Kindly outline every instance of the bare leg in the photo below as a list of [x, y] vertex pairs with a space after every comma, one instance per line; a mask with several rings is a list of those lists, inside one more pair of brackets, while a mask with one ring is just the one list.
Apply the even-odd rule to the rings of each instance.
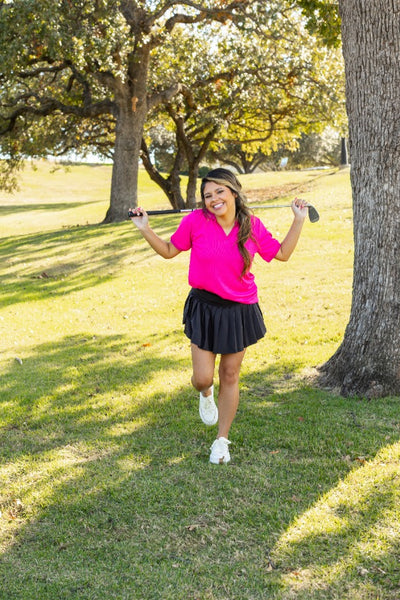
[[193, 387], [205, 396], [211, 395], [211, 387], [213, 383], [215, 365], [216, 355], [212, 352], [200, 349], [198, 346], [192, 343], [191, 346], [193, 374], [191, 380]]
[[230, 354], [221, 355], [219, 370], [219, 381], [220, 381], [218, 402], [219, 420], [219, 424], [218, 437], [223, 437], [228, 438], [229, 432], [231, 426], [237, 411], [239, 400], [239, 377], [241, 365], [245, 354], [245, 349], [241, 352]]

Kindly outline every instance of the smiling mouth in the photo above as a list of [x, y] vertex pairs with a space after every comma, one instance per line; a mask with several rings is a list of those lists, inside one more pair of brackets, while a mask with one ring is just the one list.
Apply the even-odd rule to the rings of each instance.
[[224, 205], [224, 203], [222, 202], [218, 203], [217, 203], [212, 206], [213, 209], [217, 210], [223, 207]]

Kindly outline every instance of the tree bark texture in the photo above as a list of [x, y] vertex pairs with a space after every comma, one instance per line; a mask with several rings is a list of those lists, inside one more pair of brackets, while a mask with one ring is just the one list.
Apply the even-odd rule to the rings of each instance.
[[342, 344], [333, 356], [321, 369], [322, 381], [328, 385], [339, 386], [343, 396], [379, 397], [400, 394], [400, 118], [400, 0], [339, 0], [342, 23], [342, 37], [346, 79], [346, 98], [349, 123], [349, 142], [353, 204], [355, 254], [351, 313]]

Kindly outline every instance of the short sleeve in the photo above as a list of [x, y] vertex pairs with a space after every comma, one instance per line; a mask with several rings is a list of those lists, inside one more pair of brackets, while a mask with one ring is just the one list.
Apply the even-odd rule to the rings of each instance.
[[181, 251], [185, 251], [189, 250], [192, 246], [192, 233], [193, 227], [194, 213], [190, 213], [183, 218], [174, 234], [171, 237], [171, 242], [177, 249]]
[[258, 250], [256, 250], [265, 261], [269, 262], [275, 257], [279, 250], [281, 246], [280, 242], [272, 236], [272, 235], [267, 229], [259, 218], [252, 216], [252, 229], [255, 242]]

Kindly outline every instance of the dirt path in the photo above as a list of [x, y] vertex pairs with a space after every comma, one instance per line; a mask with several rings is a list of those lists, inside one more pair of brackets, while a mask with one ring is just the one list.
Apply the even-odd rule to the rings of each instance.
[[308, 191], [313, 187], [313, 182], [308, 183], [296, 184], [295, 183], [276, 186], [272, 186], [264, 188], [248, 190], [245, 190], [245, 194], [248, 200], [249, 204], [253, 204], [275, 200], [292, 195], [299, 195]]

